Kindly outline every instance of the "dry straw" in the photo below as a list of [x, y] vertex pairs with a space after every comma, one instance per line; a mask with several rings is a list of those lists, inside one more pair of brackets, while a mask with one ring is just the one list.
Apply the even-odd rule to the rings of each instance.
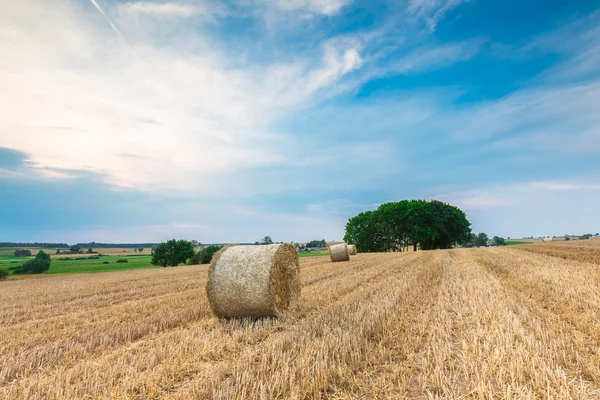
[[296, 311], [299, 307], [301, 286], [299, 272], [299, 259], [295, 248], [290, 244], [277, 244], [273, 245], [233, 246], [226, 247], [214, 255], [209, 268], [209, 277], [206, 289], [211, 308], [216, 315], [222, 317], [274, 317]]
[[356, 245], [352, 244], [350, 245], [348, 245], [348, 251], [349, 255], [356, 255], [357, 253]]
[[341, 244], [333, 245], [329, 246], [330, 257], [332, 262], [347, 261], [349, 261], [350, 257], [348, 250], [348, 246], [345, 242]]

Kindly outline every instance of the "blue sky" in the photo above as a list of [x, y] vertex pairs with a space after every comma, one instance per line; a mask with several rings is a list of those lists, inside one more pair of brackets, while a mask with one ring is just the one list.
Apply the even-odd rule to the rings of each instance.
[[19, 0], [0, 14], [0, 199], [0, 241], [63, 241], [146, 242], [178, 237], [207, 242], [251, 242], [269, 234], [275, 241], [341, 240], [347, 218], [388, 201], [415, 198], [440, 199], [465, 209], [474, 231], [509, 237], [594, 233], [600, 231], [600, 17], [600, 2], [596, 1], [331, 0], [139, 1], [95, 0]]

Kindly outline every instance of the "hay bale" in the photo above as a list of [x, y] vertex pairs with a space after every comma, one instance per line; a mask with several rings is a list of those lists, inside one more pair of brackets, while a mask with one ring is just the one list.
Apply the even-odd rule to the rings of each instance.
[[350, 245], [348, 245], [348, 251], [349, 255], [355, 255], [357, 254], [356, 245], [352, 244]]
[[273, 317], [296, 311], [299, 307], [301, 286], [299, 272], [299, 259], [295, 248], [290, 244], [276, 244], [272, 245], [236, 246], [225, 247], [214, 255], [209, 268], [209, 276], [206, 289], [211, 308], [216, 315], [222, 317]]
[[348, 247], [346, 243], [342, 243], [342, 244], [333, 245], [329, 246], [330, 258], [332, 262], [349, 261], [350, 257], [349, 253], [348, 252]]

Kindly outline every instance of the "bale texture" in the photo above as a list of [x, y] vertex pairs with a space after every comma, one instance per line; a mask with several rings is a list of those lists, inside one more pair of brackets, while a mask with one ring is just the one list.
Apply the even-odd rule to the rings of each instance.
[[349, 255], [356, 255], [357, 253], [356, 246], [353, 244], [349, 245], [348, 246], [348, 251]]
[[348, 247], [346, 243], [342, 243], [342, 244], [333, 245], [329, 246], [330, 258], [332, 262], [349, 261], [350, 257], [349, 253], [348, 252]]
[[301, 286], [299, 271], [299, 260], [297, 252], [291, 244], [276, 244], [272, 245], [238, 246], [227, 246], [213, 256], [209, 270], [209, 276], [206, 289], [212, 311], [219, 317], [275, 317], [296, 311], [299, 307]]

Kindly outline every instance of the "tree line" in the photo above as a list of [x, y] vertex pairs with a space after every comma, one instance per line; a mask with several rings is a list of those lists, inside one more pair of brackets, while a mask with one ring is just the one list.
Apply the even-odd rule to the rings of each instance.
[[467, 241], [471, 239], [470, 223], [467, 219], [465, 213], [457, 207], [435, 200], [430, 201], [422, 200], [404, 200], [397, 202], [391, 202], [380, 205], [376, 210], [363, 212], [354, 217], [350, 218], [346, 225], [344, 241], [355, 244], [360, 252], [407, 251], [411, 245], [415, 251], [419, 248], [423, 250], [446, 249]]
[[69, 248], [69, 245], [65, 243], [56, 243], [34, 242], [33, 243], [27, 242], [0, 242], [0, 248], [5, 248], [18, 247], [22, 248], [26, 247], [33, 248]]
[[151, 257], [151, 264], [164, 267], [176, 266], [183, 264], [195, 265], [198, 264], [209, 264], [213, 256], [222, 246], [211, 245], [203, 248], [196, 252], [193, 243], [189, 241], [181, 239], [179, 240], [173, 239], [159, 244], [152, 250]]

